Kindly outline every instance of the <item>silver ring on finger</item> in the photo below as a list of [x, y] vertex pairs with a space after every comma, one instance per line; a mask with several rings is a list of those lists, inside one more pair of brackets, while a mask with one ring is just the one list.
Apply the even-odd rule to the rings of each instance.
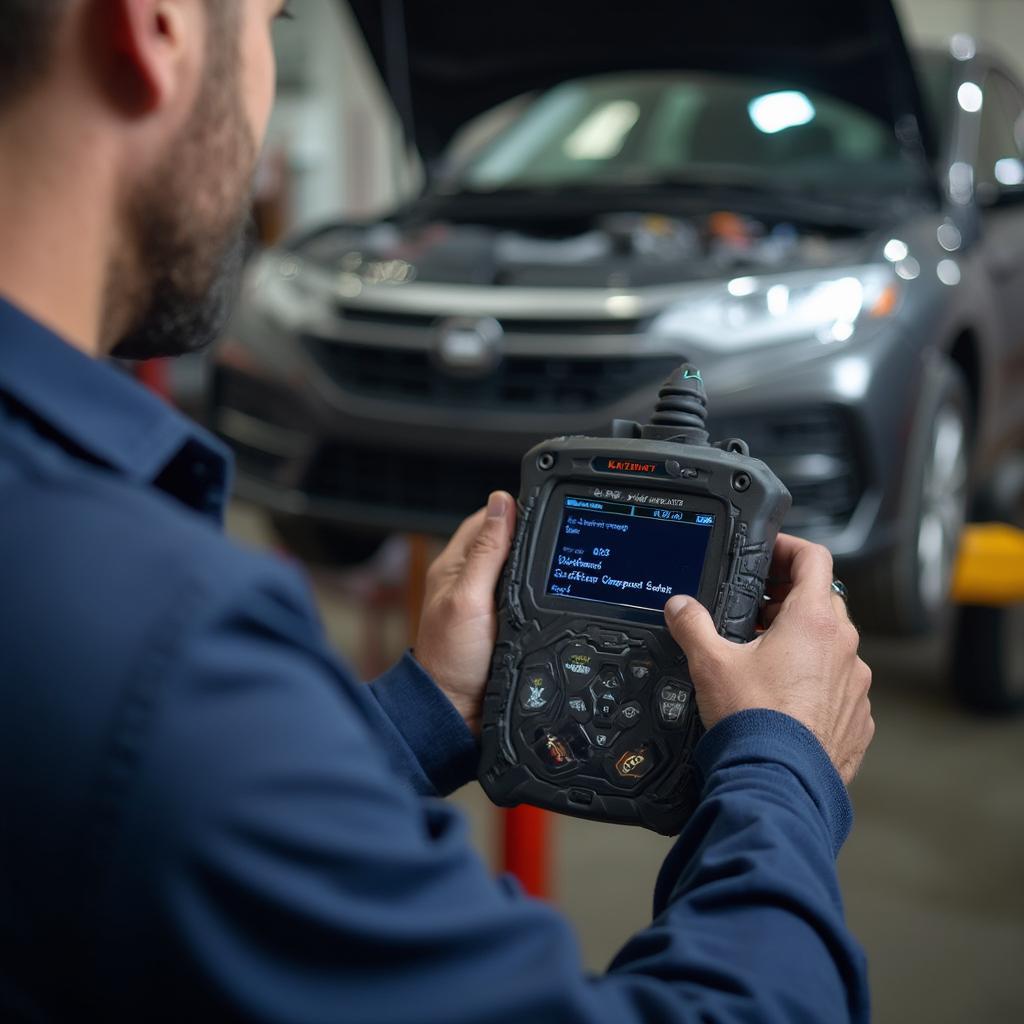
[[836, 578], [833, 578], [830, 589], [834, 593], [840, 597], [843, 601], [848, 603], [848, 598], [849, 596], [847, 587], [842, 581]]

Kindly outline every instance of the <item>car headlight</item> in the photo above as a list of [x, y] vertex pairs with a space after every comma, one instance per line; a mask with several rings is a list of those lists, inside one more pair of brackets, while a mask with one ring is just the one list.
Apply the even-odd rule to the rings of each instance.
[[844, 342], [852, 338], [861, 319], [887, 317], [898, 307], [900, 283], [890, 266], [876, 264], [846, 268], [761, 276], [740, 277], [709, 287], [699, 287], [660, 317], [655, 327], [657, 332], [686, 336], [710, 349], [732, 350], [813, 338], [823, 343]]

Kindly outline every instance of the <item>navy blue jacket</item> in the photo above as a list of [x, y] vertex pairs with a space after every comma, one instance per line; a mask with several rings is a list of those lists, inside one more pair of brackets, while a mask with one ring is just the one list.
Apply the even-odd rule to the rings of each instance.
[[474, 776], [476, 743], [448, 701], [410, 656], [371, 686], [360, 685], [329, 649], [301, 574], [281, 560], [236, 546], [219, 532], [230, 464], [222, 446], [110, 365], [91, 360], [4, 302], [0, 304], [0, 1019], [21, 1020], [349, 1022], [353, 1024], [552, 1024], [705, 1021], [862, 1021], [868, 1014], [864, 960], [844, 924], [833, 860], [851, 824], [846, 791], [816, 739], [794, 720], [771, 712], [746, 712], [723, 721], [702, 740], [697, 756], [706, 783], [700, 808], [669, 856], [656, 886], [653, 923], [625, 946], [605, 975], [585, 974], [571, 929], [555, 909], [524, 896], [510, 879], [494, 879], [471, 848], [461, 814], [438, 799]]

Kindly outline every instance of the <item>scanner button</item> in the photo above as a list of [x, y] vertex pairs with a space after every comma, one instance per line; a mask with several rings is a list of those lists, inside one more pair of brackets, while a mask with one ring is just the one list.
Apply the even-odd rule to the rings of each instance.
[[626, 780], [639, 780], [648, 774], [653, 767], [654, 762], [651, 750], [646, 745], [625, 752], [615, 761], [614, 770], [620, 778]]
[[625, 632], [603, 629], [594, 630], [593, 638], [600, 650], [618, 653], [625, 651], [629, 646], [629, 637]]
[[572, 689], [576, 690], [584, 688], [592, 679], [598, 669], [598, 656], [596, 650], [588, 645], [578, 643], [567, 646], [562, 652], [560, 658], [561, 667], [568, 686]]
[[595, 719], [602, 720], [609, 722], [619, 708], [618, 690], [608, 689], [601, 686], [594, 686], [594, 711]]
[[667, 726], [675, 726], [681, 722], [685, 708], [683, 704], [661, 701], [659, 708], [659, 712], [662, 722]]
[[680, 728], [686, 720], [690, 701], [690, 688], [676, 680], [667, 680], [661, 688], [658, 697], [658, 715], [663, 725], [668, 728]]
[[618, 712], [614, 720], [616, 725], [626, 728], [634, 726], [640, 719], [642, 712], [640, 704], [636, 702], [630, 702], [622, 707]]
[[530, 714], [538, 713], [548, 708], [556, 696], [556, 687], [551, 673], [547, 667], [527, 667], [522, 671], [519, 693], [519, 699], [521, 707], [525, 713]]
[[656, 674], [656, 666], [652, 658], [645, 657], [640, 658], [636, 658], [630, 661], [627, 668], [627, 677], [633, 681], [636, 685], [645, 685], [651, 681]]
[[569, 713], [572, 718], [579, 722], [586, 722], [590, 720], [591, 716], [591, 711], [590, 706], [584, 695], [570, 698], [567, 702]]
[[564, 772], [573, 769], [578, 763], [567, 739], [553, 733], [545, 733], [537, 743], [534, 748], [546, 768], [552, 772]]
[[581, 727], [591, 745], [599, 749], [609, 749], [612, 745], [619, 734], [617, 730], [601, 728], [594, 725], [585, 725]]
[[610, 667], [605, 667], [598, 676], [592, 688], [596, 695], [599, 690], [610, 691], [612, 695], [617, 697], [621, 693], [622, 687], [622, 678], [618, 670]]
[[688, 698], [688, 690], [674, 680], [667, 680], [660, 690], [660, 696], [663, 701], [676, 702], [685, 704]]

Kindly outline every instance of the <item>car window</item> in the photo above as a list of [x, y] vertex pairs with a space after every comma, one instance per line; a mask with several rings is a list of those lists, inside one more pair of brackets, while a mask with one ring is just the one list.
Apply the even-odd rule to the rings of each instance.
[[1024, 185], [1024, 101], [1016, 87], [1004, 75], [992, 71], [986, 78], [983, 92], [976, 172], [977, 193], [980, 202], [992, 202], [1002, 189]]
[[607, 75], [567, 82], [548, 90], [526, 107], [523, 115], [461, 170], [461, 186], [475, 190], [541, 187], [625, 185], [691, 180], [784, 182], [791, 186], [806, 182], [832, 187], [891, 189], [918, 181], [913, 164], [905, 159], [891, 126], [862, 109], [828, 95], [774, 81], [730, 74], [669, 72]]

